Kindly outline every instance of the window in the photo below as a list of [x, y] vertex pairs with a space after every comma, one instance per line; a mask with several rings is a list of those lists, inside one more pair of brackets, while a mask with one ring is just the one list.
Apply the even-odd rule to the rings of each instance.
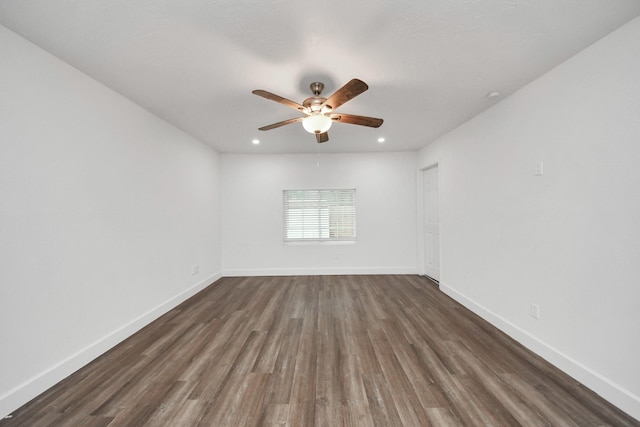
[[284, 241], [356, 241], [355, 194], [355, 189], [326, 189], [324, 190], [283, 190], [284, 216]]

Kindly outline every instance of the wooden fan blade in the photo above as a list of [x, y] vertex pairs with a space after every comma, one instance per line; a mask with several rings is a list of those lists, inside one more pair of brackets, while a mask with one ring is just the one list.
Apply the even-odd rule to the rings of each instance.
[[381, 126], [383, 122], [383, 119], [370, 117], [347, 114], [337, 113], [328, 114], [332, 120], [339, 122], [377, 128]]
[[295, 109], [302, 112], [306, 111], [305, 107], [293, 101], [263, 90], [253, 90], [252, 93], [267, 99], [277, 102]]
[[323, 132], [325, 133], [320, 133], [316, 134], [316, 138], [318, 143], [323, 143], [329, 141], [328, 132]]
[[258, 128], [260, 129], [258, 130], [265, 131], [273, 129], [289, 124], [297, 122], [301, 122], [304, 118], [305, 117], [300, 117], [299, 118], [289, 119], [269, 125]]
[[329, 97], [323, 104], [323, 106], [330, 106], [334, 110], [335, 110], [342, 105], [365, 91], [368, 89], [368, 85], [362, 81], [358, 79], [353, 79], [346, 84]]

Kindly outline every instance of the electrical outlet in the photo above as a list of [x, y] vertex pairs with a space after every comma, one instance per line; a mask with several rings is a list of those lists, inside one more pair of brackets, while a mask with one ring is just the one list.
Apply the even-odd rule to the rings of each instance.
[[531, 317], [538, 319], [540, 318], [540, 308], [538, 304], [532, 303], [531, 302], [530, 313]]
[[199, 267], [198, 265], [194, 265], [192, 268], [192, 275], [197, 275], [199, 272]]
[[534, 176], [539, 176], [543, 175], [544, 171], [544, 169], [543, 162], [541, 161], [535, 163], [534, 172]]

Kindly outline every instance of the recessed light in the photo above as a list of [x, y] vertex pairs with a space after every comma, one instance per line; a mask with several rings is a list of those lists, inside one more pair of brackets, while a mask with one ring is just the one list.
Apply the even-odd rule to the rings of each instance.
[[486, 95], [488, 99], [493, 99], [497, 98], [501, 96], [501, 94], [499, 91], [495, 90], [490, 92]]
[[377, 139], [378, 143], [383, 143], [385, 142], [385, 138], [383, 137], [381, 137]]
[[257, 139], [253, 139], [252, 142], [255, 146], [256, 145], [260, 144], [260, 141]]

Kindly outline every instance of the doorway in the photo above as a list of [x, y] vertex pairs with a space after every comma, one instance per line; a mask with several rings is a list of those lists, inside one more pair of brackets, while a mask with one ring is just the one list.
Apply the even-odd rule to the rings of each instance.
[[440, 277], [440, 260], [439, 217], [439, 169], [437, 164], [422, 171], [423, 205], [423, 233], [424, 255], [424, 274], [439, 283]]

